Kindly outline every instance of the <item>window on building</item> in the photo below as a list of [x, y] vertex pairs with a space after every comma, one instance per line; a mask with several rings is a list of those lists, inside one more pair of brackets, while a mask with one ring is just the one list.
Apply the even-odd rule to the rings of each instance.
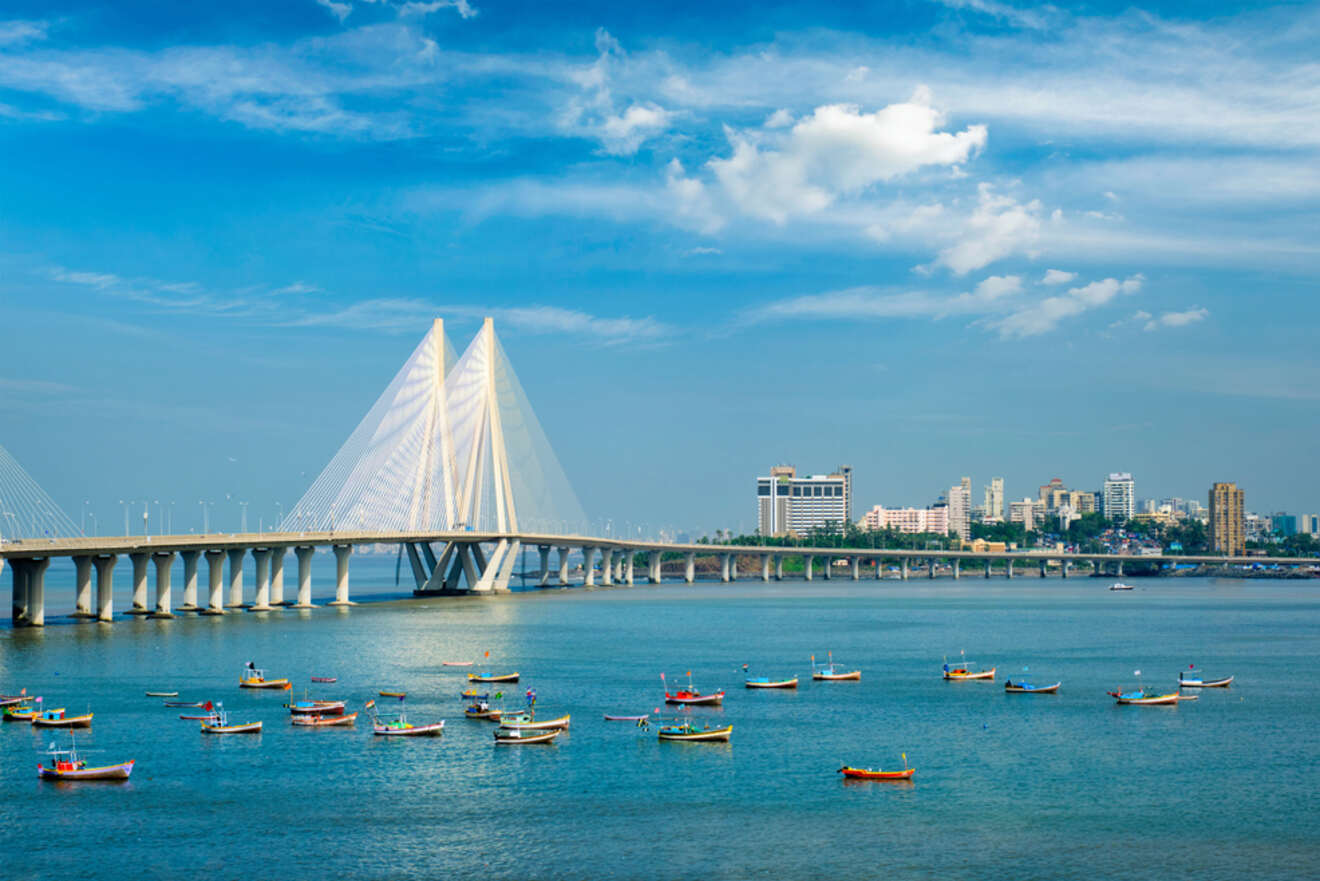
[[780, 483], [777, 488], [777, 496], [789, 496], [789, 485]]
[[761, 483], [763, 484], [758, 484], [758, 496], [770, 496], [770, 486], [767, 484]]

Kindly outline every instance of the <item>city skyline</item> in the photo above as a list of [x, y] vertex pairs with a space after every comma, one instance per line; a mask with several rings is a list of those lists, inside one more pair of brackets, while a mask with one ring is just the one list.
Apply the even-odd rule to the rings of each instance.
[[9, 171], [0, 182], [0, 306], [12, 332], [0, 361], [0, 441], [76, 522], [85, 506], [103, 527], [121, 521], [119, 499], [173, 500], [175, 529], [226, 528], [273, 519], [301, 496], [436, 316], [458, 342], [492, 315], [545, 431], [590, 518], [704, 531], [756, 525], [746, 503], [748, 462], [855, 466], [857, 508], [925, 500], [968, 474], [1004, 476], [1006, 504], [1053, 475], [1087, 488], [1114, 470], [1135, 473], [1143, 496], [1200, 498], [1213, 481], [1235, 481], [1256, 511], [1320, 509], [1320, 477], [1301, 466], [1317, 425], [1317, 247], [1308, 233], [1320, 204], [1310, 63], [1320, 23], [1316, 8], [1094, 4], [1084, 13], [992, 3], [916, 2], [880, 13], [850, 4], [643, 7], [323, 2], [189, 7], [17, 0], [0, 19], [0, 141]]

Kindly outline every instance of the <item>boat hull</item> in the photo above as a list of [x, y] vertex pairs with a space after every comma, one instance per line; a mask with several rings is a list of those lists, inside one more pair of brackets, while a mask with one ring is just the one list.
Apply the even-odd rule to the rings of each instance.
[[839, 770], [845, 778], [854, 779], [900, 781], [911, 780], [916, 770], [911, 768], [900, 771], [878, 771], [867, 769], [845, 767]]
[[91, 728], [93, 714], [88, 713], [82, 716], [68, 717], [57, 719], [46, 719], [38, 715], [32, 718], [31, 722], [33, 726], [43, 728]]
[[1147, 706], [1166, 705], [1176, 705], [1179, 701], [1180, 696], [1177, 692], [1168, 694], [1138, 697], [1126, 697], [1120, 694], [1113, 694], [1118, 705], [1143, 705]]
[[163, 698], [172, 697], [177, 697], [179, 693], [177, 692], [157, 692], [149, 691], [144, 694], [148, 697], [159, 697]]
[[508, 674], [468, 674], [467, 677], [470, 682], [492, 683], [519, 682], [520, 673], [515, 672]]
[[658, 739], [662, 741], [683, 742], [727, 742], [731, 739], [732, 725], [721, 728], [694, 732], [667, 732], [662, 729], [658, 732]]
[[254, 723], [248, 723], [237, 725], [212, 725], [204, 722], [201, 726], [202, 733], [213, 734], [236, 734], [261, 733], [263, 723], [259, 721]]
[[269, 680], [240, 679], [239, 684], [239, 688], [262, 689], [291, 689], [291, 684], [290, 680], [286, 678]]
[[997, 668], [991, 668], [990, 670], [984, 671], [969, 671], [949, 670], [943, 671], [943, 678], [947, 681], [994, 680]]
[[520, 722], [505, 720], [501, 720], [501, 729], [508, 730], [526, 731], [533, 730], [548, 730], [552, 729], [563, 730], [570, 727], [570, 713], [557, 718], [546, 720], [535, 720], [528, 722]]
[[686, 696], [681, 692], [677, 694], [665, 693], [665, 700], [667, 704], [688, 705], [721, 705], [726, 692], [720, 691], [712, 694]]
[[527, 735], [513, 736], [502, 733], [504, 729], [494, 732], [494, 740], [497, 745], [523, 745], [551, 743], [562, 733], [562, 729], [555, 729]]
[[1056, 693], [1061, 685], [1061, 682], [1057, 682], [1051, 685], [1043, 686], [1032, 686], [1024, 684], [1016, 684], [1009, 682], [1005, 684], [1005, 692], [1016, 694], [1052, 694]]
[[204, 702], [181, 702], [165, 701], [163, 705], [167, 708], [200, 708], [204, 706]]
[[289, 706], [290, 714], [296, 716], [313, 715], [317, 716], [342, 715], [345, 711], [345, 701], [313, 701], [302, 704], [294, 704]]
[[491, 721], [498, 722], [502, 716], [502, 712], [498, 710], [480, 711], [465, 710], [465, 717], [469, 719]]
[[310, 681], [316, 683], [337, 683], [337, 677], [310, 677]]
[[408, 737], [439, 736], [443, 733], [444, 721], [428, 725], [411, 726], [406, 728], [390, 728], [386, 726], [373, 725], [373, 734], [377, 736], [403, 736]]
[[749, 680], [745, 681], [745, 687], [754, 689], [758, 688], [763, 689], [797, 689], [799, 680], [796, 676], [790, 679], [775, 681], [763, 681]]
[[626, 721], [639, 722], [649, 720], [649, 715], [618, 715], [604, 714], [604, 721]]
[[61, 770], [46, 768], [39, 764], [38, 769], [38, 775], [41, 779], [58, 780], [93, 781], [99, 780], [106, 781], [120, 781], [129, 779], [136, 760], [131, 760], [121, 764], [61, 771]]
[[1230, 686], [1235, 677], [1231, 676], [1215, 680], [1179, 680], [1179, 687], [1184, 688], [1225, 688]]
[[291, 722], [294, 726], [307, 727], [318, 727], [353, 726], [358, 715], [357, 711], [349, 714], [324, 716], [316, 715], [297, 715], [292, 717]]
[[444, 661], [441, 666], [450, 667], [469, 667], [473, 665], [473, 662], [469, 661]]
[[861, 679], [861, 670], [842, 673], [813, 673], [812, 679], [818, 681], [855, 681]]

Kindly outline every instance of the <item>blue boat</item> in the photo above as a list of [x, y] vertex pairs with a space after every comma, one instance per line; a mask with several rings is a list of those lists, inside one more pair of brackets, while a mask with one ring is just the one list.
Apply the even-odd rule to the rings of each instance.
[[1057, 692], [1062, 682], [1058, 682], [1048, 685], [1036, 685], [1023, 681], [1014, 681], [1010, 679], [1005, 682], [1005, 689], [1006, 693], [1051, 694]]

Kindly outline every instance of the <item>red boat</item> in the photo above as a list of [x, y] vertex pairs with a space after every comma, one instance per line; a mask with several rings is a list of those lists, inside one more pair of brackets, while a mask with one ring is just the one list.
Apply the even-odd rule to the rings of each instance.
[[[725, 694], [723, 690], [708, 694], [704, 694], [696, 690], [691, 683], [691, 674], [689, 670], [687, 676], [689, 680], [689, 685], [687, 689], [678, 689], [672, 693], [665, 689], [665, 697], [666, 703], [673, 704], [696, 705], [721, 705]], [[662, 672], [661, 677], [663, 684], [666, 678]]]
[[910, 767], [900, 771], [889, 771], [855, 768], [846, 766], [838, 770], [847, 778], [877, 780], [911, 780], [916, 770]]

